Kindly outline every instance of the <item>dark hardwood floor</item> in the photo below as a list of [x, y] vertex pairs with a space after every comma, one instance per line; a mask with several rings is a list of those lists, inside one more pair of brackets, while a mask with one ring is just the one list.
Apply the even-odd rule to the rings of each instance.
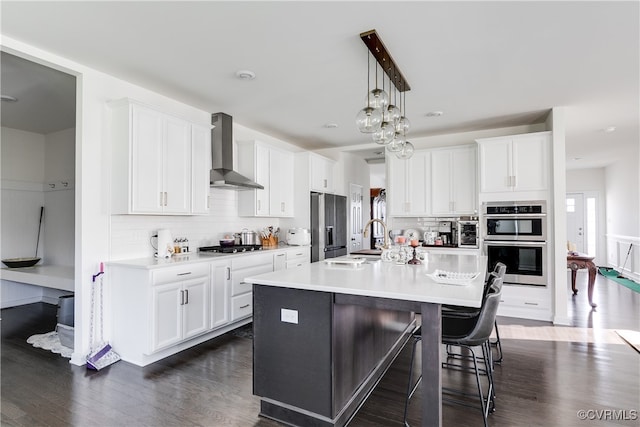
[[[144, 368], [121, 361], [99, 372], [94, 372], [69, 364], [68, 360], [48, 351], [34, 348], [25, 341], [30, 335], [54, 330], [56, 306], [40, 303], [1, 310], [1, 426], [277, 426], [275, 422], [257, 417], [260, 402], [252, 393], [252, 339], [227, 334]], [[640, 422], [632, 417], [640, 411], [640, 354], [628, 345], [620, 343], [533, 339], [525, 331], [550, 323], [499, 317], [500, 326], [521, 325], [525, 327], [524, 337], [503, 339], [504, 363], [495, 370], [497, 411], [489, 416], [490, 426], [639, 426]], [[594, 298], [599, 307], [592, 312], [586, 298], [586, 277], [579, 276], [579, 296], [570, 297], [569, 308], [574, 328], [592, 328], [600, 334], [617, 328], [640, 330], [640, 295], [600, 276], [597, 280]], [[378, 386], [349, 425], [354, 427], [401, 426], [410, 350], [408, 345], [396, 360]], [[482, 426], [482, 419], [478, 410], [444, 403], [443, 416], [445, 426]], [[445, 370], [442, 380], [447, 385], [474, 387], [471, 376]], [[611, 410], [608, 419], [580, 420], [578, 410]], [[408, 412], [411, 425], [420, 426], [419, 388]]]

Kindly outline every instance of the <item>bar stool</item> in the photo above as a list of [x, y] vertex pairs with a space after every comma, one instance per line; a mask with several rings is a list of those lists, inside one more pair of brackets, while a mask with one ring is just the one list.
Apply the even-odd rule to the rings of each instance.
[[[495, 397], [493, 377], [492, 355], [489, 343], [489, 338], [494, 327], [497, 310], [501, 295], [501, 279], [495, 278], [499, 286], [490, 286], [477, 316], [465, 318], [443, 318], [442, 331], [443, 329], [442, 343], [448, 346], [451, 345], [467, 348], [472, 354], [467, 358], [473, 362], [473, 371], [475, 375], [482, 414], [485, 427], [487, 426], [487, 413], [495, 411]], [[414, 384], [413, 381], [413, 367], [417, 343], [421, 340], [421, 328], [417, 328], [413, 335], [412, 353], [408, 385], [403, 420], [405, 427], [409, 427], [407, 419], [409, 401], [414, 394], [422, 379], [422, 374]], [[486, 397], [483, 392], [480, 378], [481, 373], [488, 377], [488, 385]], [[468, 396], [470, 393], [443, 388], [443, 392]], [[477, 356], [473, 348], [478, 346], [482, 347], [482, 356]], [[470, 406], [464, 402], [452, 399], [446, 399], [442, 400]], [[472, 370], [465, 367], [459, 366], [463, 372]], [[484, 364], [484, 369], [477, 367], [481, 360]], [[449, 368], [455, 365], [447, 363]]]

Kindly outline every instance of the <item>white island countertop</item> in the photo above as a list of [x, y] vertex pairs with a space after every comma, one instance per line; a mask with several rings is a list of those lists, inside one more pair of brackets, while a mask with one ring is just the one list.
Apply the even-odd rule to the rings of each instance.
[[[487, 268], [487, 256], [447, 254], [429, 254], [421, 265], [396, 264], [379, 260], [368, 260], [359, 266], [328, 264], [323, 261], [292, 268], [245, 278], [245, 282], [287, 288], [401, 300], [474, 307], [480, 307]], [[428, 276], [436, 270], [465, 273], [479, 273], [475, 279], [464, 285], [444, 284], [438, 283]]]

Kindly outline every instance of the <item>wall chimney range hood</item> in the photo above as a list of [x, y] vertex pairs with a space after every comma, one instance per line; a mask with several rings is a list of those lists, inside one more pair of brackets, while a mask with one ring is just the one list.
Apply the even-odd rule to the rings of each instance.
[[210, 175], [210, 187], [219, 188], [235, 190], [264, 189], [263, 186], [255, 182], [233, 170], [233, 146], [232, 117], [224, 113], [216, 113], [212, 115], [212, 125], [213, 125], [211, 141], [212, 145], [212, 169]]

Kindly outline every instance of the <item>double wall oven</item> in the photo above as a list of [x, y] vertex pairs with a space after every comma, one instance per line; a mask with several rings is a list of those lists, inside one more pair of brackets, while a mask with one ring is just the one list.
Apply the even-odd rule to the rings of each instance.
[[483, 202], [483, 218], [482, 222], [484, 247], [484, 252], [488, 259], [488, 267], [492, 270], [496, 263], [501, 262], [507, 266], [505, 278], [505, 283], [543, 286], [547, 285], [547, 228], [546, 201], [533, 201], [529, 202]]

